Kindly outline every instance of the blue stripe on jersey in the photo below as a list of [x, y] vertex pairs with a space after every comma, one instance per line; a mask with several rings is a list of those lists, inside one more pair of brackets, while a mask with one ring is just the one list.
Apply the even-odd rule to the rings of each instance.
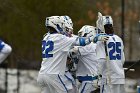
[[80, 37], [79, 40], [80, 46], [85, 46], [86, 45], [85, 40], [85, 38]]
[[2, 45], [3, 41], [1, 39], [0, 41], [0, 52], [2, 50], [5, 45], [3, 43]]
[[88, 83], [86, 82], [83, 88], [82, 87], [81, 93], [83, 93], [86, 85]]
[[68, 93], [68, 89], [66, 87], [64, 83], [58, 74], [58, 78], [59, 78], [61, 83], [62, 83], [64, 87], [67, 92]]

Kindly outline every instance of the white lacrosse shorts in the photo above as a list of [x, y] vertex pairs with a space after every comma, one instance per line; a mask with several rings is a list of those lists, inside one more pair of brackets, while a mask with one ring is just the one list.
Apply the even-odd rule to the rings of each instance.
[[96, 84], [92, 81], [82, 81], [82, 82], [79, 87], [79, 93], [90, 93], [95, 90], [96, 90], [97, 86], [97, 82]]
[[75, 92], [74, 92], [72, 83], [70, 83], [72, 82], [68, 80], [65, 76], [56, 74], [39, 74], [38, 77], [37, 81], [40, 86], [42, 90], [42, 92], [40, 93], [77, 93]]

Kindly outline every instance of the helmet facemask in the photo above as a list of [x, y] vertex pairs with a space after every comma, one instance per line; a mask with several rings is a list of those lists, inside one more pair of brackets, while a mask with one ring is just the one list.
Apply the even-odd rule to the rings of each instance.
[[68, 16], [60, 16], [62, 17], [64, 21], [63, 30], [65, 35], [69, 37], [71, 37], [73, 33], [73, 24], [71, 18]]

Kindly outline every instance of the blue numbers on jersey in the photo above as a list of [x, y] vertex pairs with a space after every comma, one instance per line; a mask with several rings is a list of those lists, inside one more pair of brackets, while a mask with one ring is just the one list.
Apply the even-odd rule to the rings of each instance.
[[51, 52], [54, 48], [54, 42], [53, 41], [49, 41], [45, 42], [47, 41], [42, 41], [42, 57], [44, 58], [48, 58], [53, 57], [53, 54], [48, 53]]
[[109, 42], [108, 47], [108, 48], [112, 48], [111, 49], [109, 52], [110, 61], [111, 60], [121, 60], [121, 43], [119, 42]]

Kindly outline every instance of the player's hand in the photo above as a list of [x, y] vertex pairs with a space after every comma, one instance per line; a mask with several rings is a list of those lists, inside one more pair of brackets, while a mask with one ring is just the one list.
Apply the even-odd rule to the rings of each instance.
[[97, 41], [107, 41], [109, 38], [110, 37], [106, 34], [98, 34], [94, 39], [95, 44]]
[[107, 41], [109, 38], [110, 37], [106, 34], [100, 34], [98, 37], [98, 41]]

